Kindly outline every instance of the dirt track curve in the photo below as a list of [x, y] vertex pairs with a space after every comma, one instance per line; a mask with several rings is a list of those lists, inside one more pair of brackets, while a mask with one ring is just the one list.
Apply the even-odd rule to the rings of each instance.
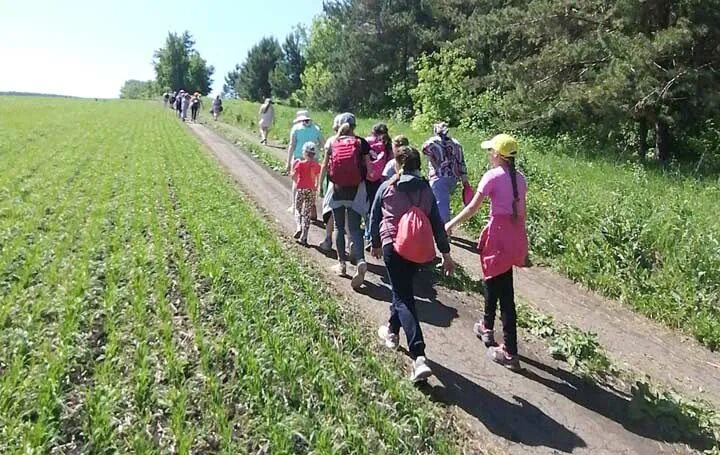
[[[635, 425], [629, 418], [629, 399], [623, 392], [589, 384], [566, 370], [548, 355], [545, 344], [521, 333], [520, 349], [524, 365], [523, 373], [513, 373], [493, 364], [484, 356], [484, 348], [472, 333], [472, 325], [480, 316], [482, 303], [479, 296], [450, 290], [440, 286], [432, 286], [430, 274], [418, 279], [419, 311], [427, 344], [428, 357], [435, 375], [426, 389], [430, 397], [454, 407], [475, 436], [490, 453], [561, 453], [628, 454], [686, 453], [693, 451], [681, 442], [667, 443], [654, 425]], [[636, 316], [614, 302], [607, 302], [542, 268], [518, 272], [516, 286], [519, 294], [557, 319], [598, 333], [602, 343], [616, 359], [626, 359], [632, 367], [687, 391], [697, 394], [700, 383], [707, 391], [703, 396], [716, 399], [720, 394], [716, 356], [665, 329]], [[188, 124], [190, 129], [242, 187], [242, 191], [257, 204], [286, 236], [294, 232], [294, 219], [288, 211], [290, 180], [267, 169], [222, 136], [200, 124]], [[357, 293], [351, 290], [348, 279], [337, 277], [328, 270], [335, 260], [312, 248], [307, 253], [327, 280], [368, 320], [370, 328], [386, 322], [390, 293], [381, 263], [371, 258], [366, 283]], [[470, 272], [479, 275], [475, 252], [455, 246], [452, 254]], [[311, 245], [317, 245], [325, 235], [323, 229], [312, 227], [309, 239]]]

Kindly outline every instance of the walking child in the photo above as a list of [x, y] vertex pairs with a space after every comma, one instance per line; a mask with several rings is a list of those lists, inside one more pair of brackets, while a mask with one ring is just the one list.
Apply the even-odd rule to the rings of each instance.
[[[401, 147], [408, 146], [410, 145], [409, 140], [405, 135], [397, 135], [393, 140], [392, 145], [393, 157]], [[391, 158], [387, 163], [382, 173], [383, 180], [387, 180], [394, 176], [396, 172], [395, 165], [395, 159]]]
[[[528, 243], [526, 228], [526, 203], [527, 183], [524, 175], [516, 169], [515, 161], [518, 151], [517, 140], [506, 134], [500, 134], [488, 141], [483, 142], [481, 147], [488, 150], [488, 156], [492, 169], [485, 173], [480, 182], [476, 194], [468, 206], [445, 226], [449, 235], [454, 228], [473, 216], [480, 208], [485, 198], [490, 198], [490, 220], [482, 232], [478, 243], [486, 291], [483, 320], [474, 325], [474, 333], [489, 347], [488, 354], [493, 361], [516, 371], [520, 369], [517, 344], [517, 318], [514, 298], [513, 277], [513, 266], [523, 266], [527, 263]], [[498, 302], [499, 302], [503, 329], [504, 344], [499, 346], [494, 341], [494, 324]]]
[[293, 163], [292, 176], [296, 186], [295, 206], [296, 226], [295, 238], [298, 239], [303, 246], [307, 246], [307, 240], [310, 222], [313, 209], [316, 203], [316, 197], [321, 168], [320, 164], [315, 160], [316, 150], [316, 144], [313, 142], [306, 142], [303, 146], [303, 157]]
[[392, 303], [388, 323], [379, 327], [378, 334], [388, 348], [398, 349], [400, 327], [405, 333], [409, 351], [413, 361], [411, 380], [416, 383], [426, 379], [433, 374], [426, 362], [424, 337], [416, 314], [413, 280], [420, 265], [435, 259], [435, 243], [442, 255], [442, 265], [446, 274], [452, 274], [455, 266], [450, 254], [450, 246], [434, 195], [428, 182], [420, 174], [421, 163], [420, 152], [406, 145], [395, 152], [396, 175], [382, 184], [376, 195], [371, 214], [372, 256], [383, 259], [392, 289]]

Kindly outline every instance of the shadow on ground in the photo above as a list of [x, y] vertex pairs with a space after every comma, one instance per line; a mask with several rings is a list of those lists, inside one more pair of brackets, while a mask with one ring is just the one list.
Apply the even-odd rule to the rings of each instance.
[[420, 389], [434, 401], [457, 406], [478, 420], [492, 433], [504, 439], [523, 445], [548, 447], [561, 452], [570, 453], [577, 448], [586, 447], [585, 441], [574, 432], [547, 415], [540, 409], [518, 396], [513, 396], [514, 401], [508, 401], [494, 394], [458, 373], [432, 361], [431, 367], [442, 386], [421, 385]]
[[549, 376], [541, 375], [526, 367], [520, 374], [527, 378], [547, 387], [556, 393], [585, 408], [593, 411], [619, 424], [628, 431], [652, 440], [670, 443], [684, 443], [696, 450], [707, 450], [713, 447], [713, 441], [709, 435], [698, 435], [684, 429], [696, 428], [697, 424], [693, 422], [678, 409], [668, 409], [666, 405], [660, 404], [664, 409], [647, 410], [643, 415], [636, 409], [637, 401], [648, 398], [641, 395], [642, 390], [636, 391], [631, 395], [614, 389], [589, 382], [563, 369], [546, 365], [536, 360], [521, 356], [522, 362]]

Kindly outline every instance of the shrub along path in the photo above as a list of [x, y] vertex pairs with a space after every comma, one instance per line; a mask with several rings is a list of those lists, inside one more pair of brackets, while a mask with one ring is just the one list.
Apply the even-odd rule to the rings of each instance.
[[[691, 336], [676, 332], [659, 323], [645, 318], [619, 302], [607, 299], [585, 289], [547, 267], [534, 267], [525, 269], [516, 269], [515, 278], [516, 294], [540, 312], [550, 315], [557, 321], [597, 334], [598, 340], [615, 364], [662, 382], [681, 392], [686, 396], [700, 398], [711, 401], [720, 409], [720, 356], [703, 347]], [[454, 237], [452, 253], [454, 258], [474, 281], [483, 278], [475, 246], [476, 242], [463, 234]], [[231, 125], [219, 123], [224, 134], [235, 135], [243, 141], [256, 142], [256, 136], [240, 128]], [[286, 156], [283, 146], [271, 142], [270, 146], [255, 146], [284, 161]]]
[[[631, 418], [631, 403], [627, 393], [589, 383], [566, 370], [566, 366], [549, 357], [544, 343], [525, 334], [521, 335], [521, 352], [525, 357], [525, 371], [517, 375], [491, 363], [470, 329], [481, 313], [481, 300], [478, 294], [454, 291], [444, 286], [434, 286], [425, 276], [418, 280], [420, 302], [418, 309], [428, 345], [428, 356], [436, 375], [426, 387], [430, 397], [453, 406], [475, 435], [495, 451], [502, 453], [553, 453], [562, 452], [585, 453], [681, 453], [689, 450], [681, 440], [671, 443], [665, 441], [668, 435], [650, 422], [634, 422]], [[201, 124], [188, 125], [253, 200], [276, 222], [276, 227], [288, 237], [294, 230], [294, 219], [287, 211], [290, 180], [265, 167], [226, 139]], [[308, 258], [318, 267], [318, 274], [334, 285], [339, 295], [345, 297], [354, 310], [360, 311], [370, 323], [367, 329], [372, 330], [386, 320], [390, 291], [384, 280], [384, 269], [379, 262], [371, 259], [366, 285], [357, 294], [351, 290], [348, 280], [334, 276], [328, 270], [335, 260], [310, 248]], [[456, 247], [454, 253], [463, 265], [476, 260], [470, 252]], [[325, 231], [314, 227], [310, 233], [310, 244], [318, 244]], [[570, 299], [565, 312], [580, 312]], [[264, 151], [274, 150], [280, 158], [282, 150], [269, 148]]]

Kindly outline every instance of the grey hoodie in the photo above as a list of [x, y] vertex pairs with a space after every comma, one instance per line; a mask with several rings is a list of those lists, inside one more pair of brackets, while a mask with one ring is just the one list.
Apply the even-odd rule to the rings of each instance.
[[436, 201], [429, 184], [426, 180], [418, 175], [407, 174], [400, 177], [396, 184], [391, 184], [392, 180], [388, 180], [381, 185], [377, 193], [371, 209], [371, 217], [370, 232], [372, 239], [372, 246], [376, 248], [393, 243], [397, 235], [397, 227], [401, 217], [414, 205], [420, 208], [429, 217], [437, 247], [441, 253], [450, 253], [450, 248], [446, 232], [438, 210]]

